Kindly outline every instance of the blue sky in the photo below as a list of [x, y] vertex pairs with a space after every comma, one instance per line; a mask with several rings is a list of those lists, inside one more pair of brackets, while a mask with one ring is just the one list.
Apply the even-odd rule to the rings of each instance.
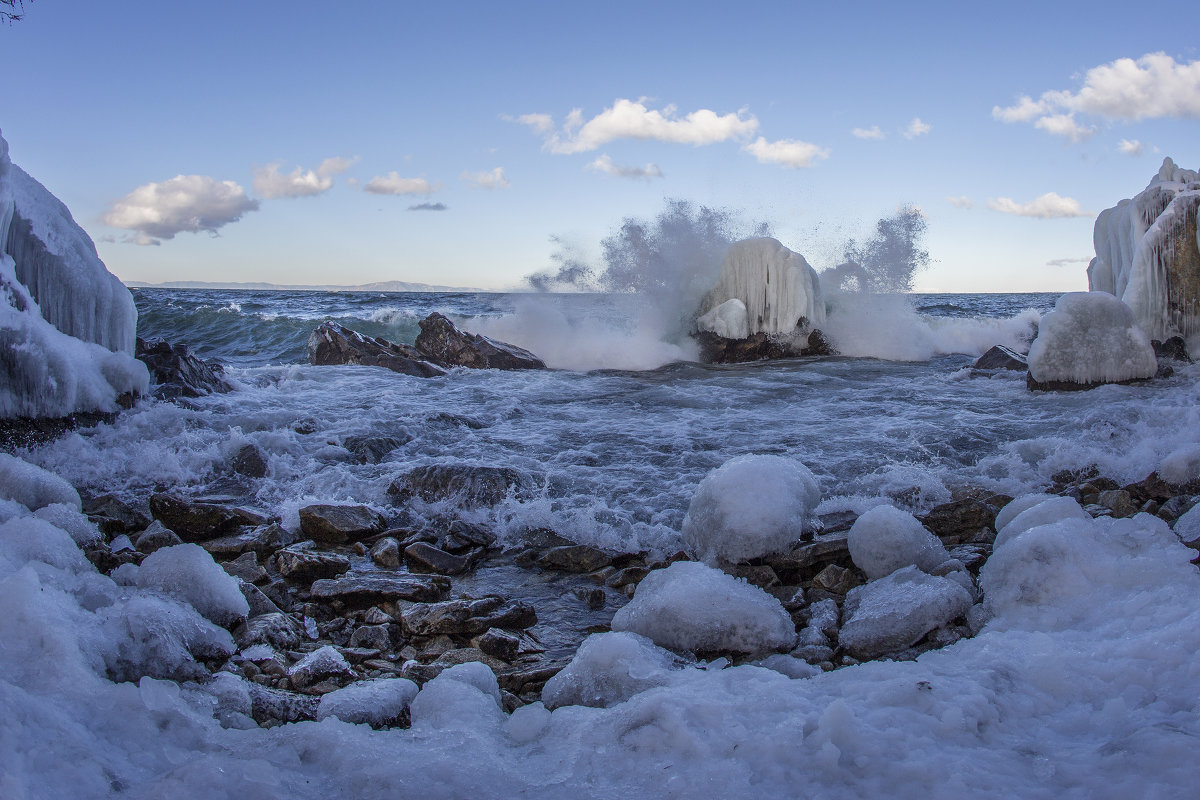
[[820, 269], [831, 266], [841, 240], [868, 234], [875, 220], [910, 202], [925, 210], [934, 265], [917, 280], [920, 289], [950, 291], [1084, 290], [1094, 214], [1143, 188], [1167, 154], [1187, 169], [1200, 166], [1200, 70], [1195, 2], [1162, 2], [1141, 18], [1126, 4], [804, 3], [351, 3], [33, 0], [20, 23], [0, 28], [0, 67], [10, 76], [0, 97], [0, 127], [17, 162], [68, 204], [115, 275], [135, 281], [195, 280], [349, 284], [393, 279], [502, 289], [549, 265], [555, 235], [598, 255], [598, 242], [627, 216], [652, 217], [669, 197], [740, 210], [747, 221], [770, 221], [777, 237]]

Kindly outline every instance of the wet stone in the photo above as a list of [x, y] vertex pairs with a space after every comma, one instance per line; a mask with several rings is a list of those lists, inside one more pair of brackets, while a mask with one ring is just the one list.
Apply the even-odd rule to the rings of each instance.
[[267, 571], [258, 563], [257, 556], [254, 552], [247, 552], [235, 559], [225, 562], [221, 565], [227, 573], [246, 582], [253, 584], [263, 582], [268, 579]]
[[1110, 510], [1112, 516], [1120, 518], [1131, 517], [1139, 511], [1138, 506], [1134, 504], [1129, 492], [1121, 489], [1099, 492], [1097, 500], [1098, 504]]
[[169, 530], [156, 520], [149, 525], [135, 540], [135, 547], [139, 552], [150, 554], [161, 548], [182, 544], [182, 539], [172, 531]]
[[586, 545], [570, 545], [561, 547], [554, 547], [542, 553], [537, 559], [536, 564], [545, 569], [578, 573], [586, 573], [593, 572], [609, 565], [612, 561], [612, 557], [600, 550]]
[[272, 524], [251, 529], [233, 535], [216, 538], [199, 543], [217, 560], [237, 557], [248, 552], [256, 553], [260, 558], [265, 558], [280, 548], [286, 532], [277, 524]]
[[606, 584], [611, 587], [619, 588], [629, 585], [637, 585], [650, 571], [648, 568], [639, 566], [630, 566], [616, 571], [607, 577]]
[[435, 573], [445, 575], [455, 575], [464, 573], [469, 569], [470, 563], [466, 558], [448, 553], [430, 544], [423, 542], [417, 542], [404, 549], [405, 560], [411, 572], [428, 573]]
[[517, 630], [531, 627], [537, 623], [537, 616], [532, 606], [523, 601], [498, 598], [485, 598], [478, 600], [455, 600], [438, 603], [415, 603], [403, 612], [404, 629], [411, 635], [422, 636], [441, 634], [476, 635], [492, 628]]
[[520, 648], [520, 638], [513, 634], [493, 627], [472, 641], [474, 645], [487, 655], [510, 662], [517, 658]]
[[194, 501], [168, 493], [157, 493], [152, 495], [149, 502], [152, 516], [187, 542], [202, 542], [233, 533], [243, 527], [267, 525], [268, 520], [261, 515], [246, 509], [210, 502]]
[[288, 580], [299, 583], [305, 583], [320, 579], [333, 578], [348, 571], [350, 567], [349, 559], [340, 555], [313, 550], [311, 542], [303, 542], [280, 550], [276, 557], [279, 573]]
[[263, 591], [253, 584], [245, 581], [239, 581], [239, 588], [249, 606], [249, 617], [272, 613], [282, 613], [282, 611]]
[[412, 441], [412, 436], [406, 433], [398, 435], [388, 436], [348, 436], [343, 441], [343, 447], [353, 455], [356, 461], [363, 463], [376, 464], [383, 460], [395, 450]]
[[255, 444], [246, 444], [237, 452], [231, 461], [231, 468], [235, 473], [252, 478], [262, 478], [266, 476], [268, 468], [268, 460], [266, 454]]
[[375, 544], [369, 552], [372, 560], [378, 567], [394, 569], [399, 567], [401, 563], [400, 550], [399, 544], [395, 538], [389, 537], [384, 537]]
[[129, 534], [146, 529], [151, 524], [151, 520], [131, 505], [112, 494], [106, 494], [93, 497], [84, 497], [82, 505], [83, 513], [90, 518], [105, 535], [112, 536], [124, 533]]
[[761, 565], [738, 564], [725, 567], [724, 571], [737, 578], [744, 579], [749, 583], [764, 589], [779, 585], [781, 581], [777, 574], [770, 566]]
[[301, 641], [303, 636], [303, 628], [293, 619], [284, 613], [269, 613], [250, 618], [236, 629], [235, 638], [240, 651], [255, 645], [262, 644], [281, 649], [295, 648]]
[[333, 544], [340, 544], [349, 541], [355, 541], [382, 532], [386, 529], [386, 523], [382, 516], [368, 507], [359, 505], [331, 505], [319, 504], [301, 508], [299, 512], [301, 534], [316, 541]]
[[456, 520], [451, 523], [447, 532], [438, 539], [437, 543], [440, 548], [449, 552], [458, 553], [475, 548], [485, 548], [492, 547], [496, 542], [496, 536], [485, 528], [460, 520]]
[[332, 600], [337, 599], [353, 605], [369, 605], [391, 600], [408, 600], [421, 603], [440, 600], [449, 591], [450, 581], [439, 575], [405, 575], [351, 574], [337, 579], [326, 579], [314, 581], [309, 594], [315, 599]]
[[998, 509], [977, 498], [967, 497], [934, 507], [928, 514], [920, 519], [923, 525], [948, 545], [958, 544], [973, 539], [980, 530], [993, 528]]
[[366, 625], [356, 628], [349, 640], [351, 648], [368, 648], [384, 652], [391, 649], [391, 639], [387, 625]]
[[597, 587], [576, 587], [572, 589], [572, 593], [591, 610], [599, 610], [605, 606], [607, 598], [603, 588]]
[[520, 496], [532, 489], [532, 479], [514, 469], [481, 465], [441, 464], [418, 467], [394, 480], [387, 490], [389, 495], [398, 500], [405, 502], [415, 497], [429, 503], [452, 501], [466, 509], [494, 506], [507, 497], [511, 490]]
[[833, 594], [842, 595], [863, 583], [852, 570], [831, 564], [815, 576], [812, 582], [812, 587], [827, 591]]

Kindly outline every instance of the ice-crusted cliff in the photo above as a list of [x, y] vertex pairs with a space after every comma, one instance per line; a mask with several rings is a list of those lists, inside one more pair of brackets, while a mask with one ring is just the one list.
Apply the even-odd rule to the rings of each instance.
[[1162, 340], [1174, 335], [1184, 336], [1193, 350], [1200, 346], [1200, 237], [1197, 230], [1197, 211], [1200, 206], [1200, 173], [1180, 168], [1167, 157], [1159, 170], [1144, 191], [1102, 212], [1097, 219], [1094, 231], [1096, 255], [1088, 267], [1089, 290], [1107, 292], [1121, 298], [1133, 311], [1139, 326], [1151, 337]]
[[0, 135], [0, 417], [57, 417], [81, 411], [113, 411], [120, 394], [145, 392], [149, 380], [144, 365], [132, 358], [137, 318], [132, 296], [116, 277], [107, 271], [90, 238], [74, 221], [66, 207], [35, 180], [10, 161], [7, 142]]
[[773, 238], [753, 238], [733, 243], [727, 252], [717, 283], [704, 300], [699, 310], [698, 327], [727, 338], [740, 339], [756, 333], [785, 334], [793, 332], [802, 317], [812, 326], [824, 322], [825, 312], [817, 274], [801, 255], [792, 251]]

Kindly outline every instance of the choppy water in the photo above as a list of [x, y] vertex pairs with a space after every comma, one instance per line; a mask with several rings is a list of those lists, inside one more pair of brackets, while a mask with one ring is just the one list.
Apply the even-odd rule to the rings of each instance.
[[[673, 551], [679, 547], [679, 529], [694, 487], [707, 472], [738, 454], [772, 452], [801, 460], [818, 475], [825, 500], [820, 512], [864, 507], [905, 492], [921, 507], [945, 500], [954, 486], [973, 484], [1011, 493], [1040, 486], [1058, 469], [1095, 463], [1117, 479], [1139, 480], [1175, 447], [1200, 439], [1194, 368], [1184, 368], [1171, 380], [1071, 394], [1030, 394], [1020, 373], [973, 376], [968, 368], [976, 356], [996, 341], [1017, 344], [1056, 295], [926, 295], [873, 301], [837, 320], [851, 352], [886, 356], [800, 359], [761, 364], [707, 367], [686, 360], [646, 369], [561, 369], [542, 372], [454, 371], [441, 378], [419, 379], [366, 367], [313, 367], [306, 363], [304, 340], [320, 319], [334, 319], [362, 332], [411, 343], [419, 320], [434, 309], [448, 313], [469, 329], [498, 334], [560, 363], [647, 365], [687, 351], [656, 340], [647, 313], [625, 297], [197, 291], [137, 289], [141, 335], [190, 343], [199, 354], [227, 363], [239, 390], [181, 405], [147, 402], [111, 425], [71, 435], [31, 455], [76, 484], [143, 498], [156, 486], [180, 485], [198, 493], [232, 494], [296, 523], [296, 509], [313, 502], [360, 502], [397, 514], [385, 490], [395, 476], [417, 465], [444, 462], [512, 466], [531, 474], [539, 487], [532, 498], [508, 501], [495, 509], [466, 513], [509, 535], [527, 526], [546, 526], [578, 541], [629, 550]], [[342, 445], [349, 436], [399, 434], [412, 439], [378, 464], [356, 464]], [[231, 474], [228, 459], [249, 440], [269, 454], [269, 475], [256, 481]], [[418, 516], [442, 511], [417, 506]]]

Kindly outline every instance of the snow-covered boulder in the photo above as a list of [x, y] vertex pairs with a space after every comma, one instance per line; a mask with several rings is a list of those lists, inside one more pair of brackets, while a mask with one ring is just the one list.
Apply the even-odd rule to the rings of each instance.
[[58, 476], [30, 463], [6, 454], [0, 453], [0, 499], [14, 500], [32, 511], [51, 504], [64, 504], [76, 510], [81, 510], [81, 500], [75, 488]]
[[548, 710], [567, 705], [578, 705], [604, 708], [620, 703], [645, 690], [667, 684], [676, 666], [676, 657], [647, 638], [636, 633], [621, 631], [591, 635], [583, 642], [569, 664], [546, 683], [542, 693], [543, 703]]
[[330, 717], [336, 717], [345, 722], [356, 724], [368, 724], [376, 727], [393, 723], [400, 719], [418, 692], [418, 687], [413, 681], [402, 678], [388, 678], [357, 682], [323, 695], [319, 702], [316, 715], [318, 720]]
[[1051, 389], [1087, 388], [1104, 383], [1118, 383], [1154, 377], [1157, 371], [1157, 361], [1148, 336], [1139, 327], [1129, 306], [1106, 292], [1064, 293], [1053, 310], [1043, 317], [1028, 356], [1030, 388]]
[[1015, 498], [1008, 503], [998, 512], [994, 521], [994, 529], [998, 531], [1005, 527], [1017, 516], [1023, 512], [1047, 500], [1053, 499], [1058, 496], [1044, 493], [1028, 493]]
[[206, 618], [223, 627], [229, 627], [248, 615], [248, 603], [239, 588], [238, 581], [217, 564], [206, 550], [195, 544], [182, 544], [159, 549], [145, 558], [136, 574], [139, 588], [156, 590], [188, 603]]
[[902, 568], [914, 566], [927, 572], [946, 562], [950, 557], [942, 542], [909, 513], [889, 505], [879, 505], [862, 514], [854, 523], [847, 535], [847, 545], [854, 564], [873, 580], [882, 578]]
[[116, 411], [116, 397], [126, 393], [145, 393], [148, 383], [147, 369], [133, 357], [137, 313], [131, 293], [103, 265], [88, 234], [75, 223], [66, 207], [41, 185], [9, 160], [7, 142], [0, 136], [0, 417], [57, 417], [80, 411]]
[[789, 649], [796, 640], [794, 624], [780, 602], [759, 588], [699, 562], [676, 562], [667, 568], [650, 572], [639, 584], [632, 600], [614, 615], [611, 626], [613, 631], [631, 631], [647, 637], [660, 646], [679, 651], [730, 652], [757, 654]]
[[731, 298], [697, 318], [696, 325], [699, 330], [712, 332], [718, 336], [729, 339], [743, 339], [749, 336], [749, 317], [746, 305], [741, 299]]
[[1088, 267], [1089, 289], [1114, 294], [1131, 307], [1139, 325], [1151, 337], [1161, 340], [1181, 334], [1193, 349], [1200, 341], [1200, 241], [1197, 230], [1197, 211], [1200, 206], [1200, 174], [1193, 170], [1180, 169], [1170, 158], [1165, 158], [1159, 171], [1140, 194], [1100, 213], [1093, 230], [1096, 255]]
[[814, 511], [820, 501], [820, 489], [813, 474], [803, 464], [781, 456], [765, 455], [747, 455], [731, 459], [704, 477], [695, 491], [682, 526], [683, 543], [692, 556], [711, 565], [721, 562], [736, 562], [783, 552], [815, 523]]
[[[1091, 516], [1071, 497], [1051, 496], [1036, 503], [1031, 504], [1001, 525], [997, 522], [997, 535], [993, 543], [993, 549], [998, 550], [1026, 531], [1039, 526], [1071, 519], [1090, 520]], [[1031, 495], [1032, 499], [1039, 495]]]
[[966, 589], [951, 579], [926, 574], [915, 566], [909, 566], [880, 579], [851, 590], [846, 597], [847, 620], [839, 633], [839, 644], [857, 659], [869, 659], [913, 645], [929, 632], [965, 615], [972, 605], [972, 597]]
[[[733, 243], [726, 254], [718, 280], [699, 308], [698, 328], [729, 338], [744, 338], [754, 333], [787, 334], [793, 333], [802, 317], [812, 326], [824, 322], [825, 312], [818, 275], [802, 256], [790, 250], [773, 238], [753, 238]], [[740, 316], [745, 313], [745, 332], [741, 334]], [[743, 308], [725, 305], [732, 300], [739, 300]], [[732, 325], [741, 336], [728, 336]]]

